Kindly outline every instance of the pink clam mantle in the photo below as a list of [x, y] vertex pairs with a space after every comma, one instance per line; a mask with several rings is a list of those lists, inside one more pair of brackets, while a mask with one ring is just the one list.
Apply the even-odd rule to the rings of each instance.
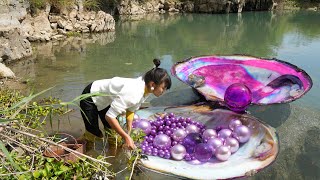
[[174, 112], [176, 116], [190, 117], [192, 120], [201, 122], [208, 128], [214, 129], [216, 126], [227, 127], [232, 119], [239, 119], [243, 125], [249, 126], [252, 135], [247, 143], [241, 144], [237, 152], [231, 155], [227, 161], [222, 162], [212, 157], [208, 162], [204, 163], [197, 160], [189, 161], [179, 161], [161, 158], [154, 156], [147, 156], [147, 159], [141, 159], [139, 163], [140, 166], [145, 169], [183, 178], [198, 179], [227, 179], [250, 176], [268, 166], [276, 159], [279, 149], [278, 139], [274, 129], [256, 118], [246, 114], [238, 114], [231, 111], [219, 109], [212, 110], [208, 105], [205, 104], [201, 105], [197, 105], [169, 108], [171, 107], [156, 107], [139, 110], [137, 113], [142, 119], [155, 120], [157, 114]]
[[223, 102], [226, 89], [231, 85], [235, 83], [241, 83], [247, 86], [252, 91], [252, 104], [257, 104], [261, 105], [265, 104], [284, 103], [293, 101], [301, 97], [311, 89], [312, 85], [312, 81], [309, 75], [301, 69], [287, 62], [275, 59], [266, 59], [249, 56], [240, 55], [222, 56], [205, 56], [190, 58], [182, 62], [176, 63], [171, 70], [173, 75], [183, 82], [197, 89], [201, 94], [205, 96], [207, 100]]

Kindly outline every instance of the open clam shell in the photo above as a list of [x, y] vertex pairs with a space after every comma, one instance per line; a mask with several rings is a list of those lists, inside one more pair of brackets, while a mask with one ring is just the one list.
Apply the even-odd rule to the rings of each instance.
[[137, 111], [137, 114], [144, 119], [155, 120], [160, 114], [173, 112], [177, 116], [190, 117], [192, 120], [201, 122], [208, 128], [214, 128], [218, 126], [224, 126], [228, 127], [230, 120], [237, 117], [242, 123], [250, 128], [252, 135], [248, 142], [241, 145], [237, 152], [231, 155], [227, 161], [222, 162], [212, 157], [208, 162], [202, 163], [196, 160], [190, 162], [170, 160], [154, 156], [149, 156], [145, 159], [141, 159], [140, 164], [143, 168], [181, 178], [200, 179], [227, 179], [241, 177], [251, 176], [269, 165], [275, 160], [279, 151], [279, 145], [277, 136], [274, 129], [258, 120], [258, 119], [246, 114], [238, 114], [228, 110], [217, 109], [213, 110], [208, 105], [194, 105], [188, 106], [171, 108], [153, 107]]
[[223, 101], [226, 89], [231, 85], [235, 83], [243, 83], [252, 91], [252, 103], [261, 105], [263, 104], [286, 103], [297, 99], [301, 97], [311, 89], [312, 85], [312, 80], [308, 74], [294, 65], [280, 60], [272, 59], [265, 59], [248, 56], [238, 55], [231, 56], [205, 56], [190, 58], [182, 62], [176, 63], [171, 70], [173, 75], [183, 82], [197, 89], [207, 100], [216, 101]]

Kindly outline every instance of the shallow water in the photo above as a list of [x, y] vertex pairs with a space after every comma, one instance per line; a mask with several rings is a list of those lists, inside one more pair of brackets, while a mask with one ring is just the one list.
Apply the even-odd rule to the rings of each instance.
[[[163, 67], [169, 69], [174, 63], [192, 56], [215, 54], [247, 54], [260, 57], [275, 58], [287, 61], [298, 66], [307, 72], [313, 80], [313, 88], [302, 98], [292, 103], [260, 107], [254, 106], [248, 108], [252, 115], [261, 119], [275, 128], [279, 135], [281, 149], [276, 162], [250, 179], [320, 179], [320, 101], [319, 90], [320, 66], [318, 60], [320, 53], [320, 12], [297, 12], [283, 13], [261, 12], [248, 12], [250, 13], [211, 15], [213, 14], [161, 15], [149, 15], [137, 21], [131, 21], [125, 18], [120, 18], [117, 22], [115, 32], [102, 34], [90, 35], [83, 37], [71, 38], [61, 43], [34, 44], [36, 53], [33, 58], [23, 61], [11, 67], [16, 74], [28, 81], [38, 90], [55, 86], [49, 95], [57, 96], [67, 101], [79, 95], [84, 87], [93, 80], [117, 76], [132, 77], [141, 75], [152, 67], [152, 60], [155, 56], [161, 59]], [[150, 105], [166, 105], [187, 104], [193, 102], [197, 98], [188, 87], [177, 80], [173, 79], [173, 88], [160, 98], [150, 100]], [[69, 121], [62, 121], [59, 128], [77, 136], [83, 132], [83, 124], [78, 109], [70, 115]], [[152, 174], [139, 174], [135, 179], [161, 179], [166, 177], [164, 175]], [[121, 161], [114, 169], [120, 169], [125, 165], [125, 161]], [[54, 122], [55, 129], [58, 123]], [[125, 175], [119, 175], [120, 179]]]

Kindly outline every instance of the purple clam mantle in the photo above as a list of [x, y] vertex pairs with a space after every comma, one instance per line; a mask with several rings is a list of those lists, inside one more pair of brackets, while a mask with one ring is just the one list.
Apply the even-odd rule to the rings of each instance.
[[241, 83], [247, 86], [252, 91], [252, 103], [261, 105], [264, 104], [285, 103], [293, 101], [301, 97], [311, 89], [313, 83], [309, 75], [301, 69], [289, 63], [280, 60], [272, 59], [266, 59], [249, 56], [240, 55], [222, 56], [213, 56], [194, 57], [178, 63], [173, 66], [171, 70], [173, 75], [183, 82], [194, 87], [209, 100], [216, 101], [223, 101], [226, 89], [231, 85], [235, 83]]

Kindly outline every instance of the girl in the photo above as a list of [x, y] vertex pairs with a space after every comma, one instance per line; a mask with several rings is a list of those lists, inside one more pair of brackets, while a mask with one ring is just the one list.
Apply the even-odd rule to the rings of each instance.
[[[99, 116], [103, 124], [105, 129], [110, 128], [114, 129], [125, 141], [125, 145], [130, 149], [134, 149], [135, 147], [133, 140], [129, 135], [131, 130], [134, 113], [148, 97], [150, 93], [154, 94], [157, 97], [161, 96], [165, 91], [171, 87], [171, 79], [166, 70], [157, 67], [161, 64], [159, 59], [153, 59], [155, 67], [144, 74], [144, 76], [136, 78], [126, 78], [116, 77], [109, 79], [97, 80], [87, 86], [84, 90], [82, 94], [93, 93], [98, 92], [106, 94], [108, 96], [98, 96], [90, 97], [80, 101], [81, 113], [86, 129], [85, 138], [94, 135], [102, 139], [103, 135], [99, 128], [98, 117]], [[127, 125], [128, 133], [122, 129], [116, 117], [126, 112]]]

